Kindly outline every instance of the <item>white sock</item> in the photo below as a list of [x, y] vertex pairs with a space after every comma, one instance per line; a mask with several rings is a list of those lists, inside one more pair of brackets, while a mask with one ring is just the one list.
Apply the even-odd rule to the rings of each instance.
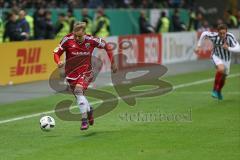
[[90, 106], [88, 102], [88, 101], [84, 95], [76, 95], [78, 106], [79, 104], [80, 111], [82, 114], [90, 111]]

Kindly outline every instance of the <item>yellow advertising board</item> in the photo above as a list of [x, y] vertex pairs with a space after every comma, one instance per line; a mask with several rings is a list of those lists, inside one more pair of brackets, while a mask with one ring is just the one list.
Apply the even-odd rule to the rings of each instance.
[[44, 40], [40, 41], [16, 42], [4, 43], [0, 44], [0, 53], [1, 57], [0, 70], [0, 85], [17, 84], [26, 82], [30, 82], [38, 80], [47, 80], [51, 74], [54, 69], [56, 69], [56, 65], [53, 59], [53, 51], [57, 46], [59, 42], [54, 40]]

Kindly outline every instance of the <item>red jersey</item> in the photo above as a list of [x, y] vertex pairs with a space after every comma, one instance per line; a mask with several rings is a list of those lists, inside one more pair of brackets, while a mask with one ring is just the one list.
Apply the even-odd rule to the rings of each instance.
[[66, 56], [65, 63], [66, 61], [65, 68], [65, 73], [67, 77], [65, 78], [69, 79], [74, 80], [78, 79], [80, 75], [85, 73], [91, 71], [91, 59], [94, 48], [106, 49], [106, 42], [100, 38], [97, 38], [90, 35], [84, 35], [84, 39], [83, 42], [79, 43], [80, 42], [75, 41], [73, 33], [66, 35], [62, 40], [59, 45], [54, 51], [53, 53], [56, 54], [57, 58], [55, 57], [54, 57], [57, 64], [61, 55], [65, 52], [65, 58]]

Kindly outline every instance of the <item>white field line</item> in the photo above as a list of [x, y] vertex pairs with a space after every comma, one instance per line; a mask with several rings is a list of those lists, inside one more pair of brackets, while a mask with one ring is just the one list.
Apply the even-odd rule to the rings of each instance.
[[[196, 94], [205, 95], [209, 95], [212, 93], [209, 91], [195, 91], [197, 92], [189, 91], [175, 91], [174, 94], [190, 95]], [[240, 91], [234, 91], [232, 92], [224, 92], [224, 95], [240, 95]]]
[[[37, 117], [43, 115], [50, 114], [55, 112], [55, 110], [51, 110], [51, 111], [37, 113], [23, 116], [15, 117], [17, 118], [12, 118], [0, 121], [0, 124], [8, 123], [10, 122], [17, 121], [34, 117]], [[178, 85], [174, 86], [173, 85], [173, 90], [181, 88], [189, 87], [192, 86], [206, 83], [211, 82], [215, 79], [214, 78], [211, 78], [207, 79], [191, 82]], [[154, 91], [152, 92], [142, 93], [126, 96], [122, 98], [130, 98], [140, 96], [146, 95], [152, 93], [154, 93]], [[236, 74], [232, 74], [228, 76], [228, 78], [232, 78], [240, 76], [240, 73]], [[104, 100], [108, 102], [115, 101], [117, 99], [121, 99], [121, 97], [119, 97], [115, 98], [106, 100]], [[98, 104], [103, 102], [101, 101], [103, 100], [100, 100], [90, 103], [92, 105]], [[79, 106], [73, 106], [70, 108], [76, 108]], [[160, 90], [156, 91], [159, 92], [159, 91]]]

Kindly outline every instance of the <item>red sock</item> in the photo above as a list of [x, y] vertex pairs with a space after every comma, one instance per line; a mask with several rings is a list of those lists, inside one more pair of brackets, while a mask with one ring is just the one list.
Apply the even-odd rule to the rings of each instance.
[[226, 76], [224, 74], [220, 82], [220, 87], [219, 85], [220, 88], [220, 92], [223, 87], [225, 83]]
[[214, 90], [216, 91], [220, 91], [221, 89], [221, 85], [222, 83], [221, 82], [223, 78], [223, 73], [219, 72], [216, 72], [214, 86]]

